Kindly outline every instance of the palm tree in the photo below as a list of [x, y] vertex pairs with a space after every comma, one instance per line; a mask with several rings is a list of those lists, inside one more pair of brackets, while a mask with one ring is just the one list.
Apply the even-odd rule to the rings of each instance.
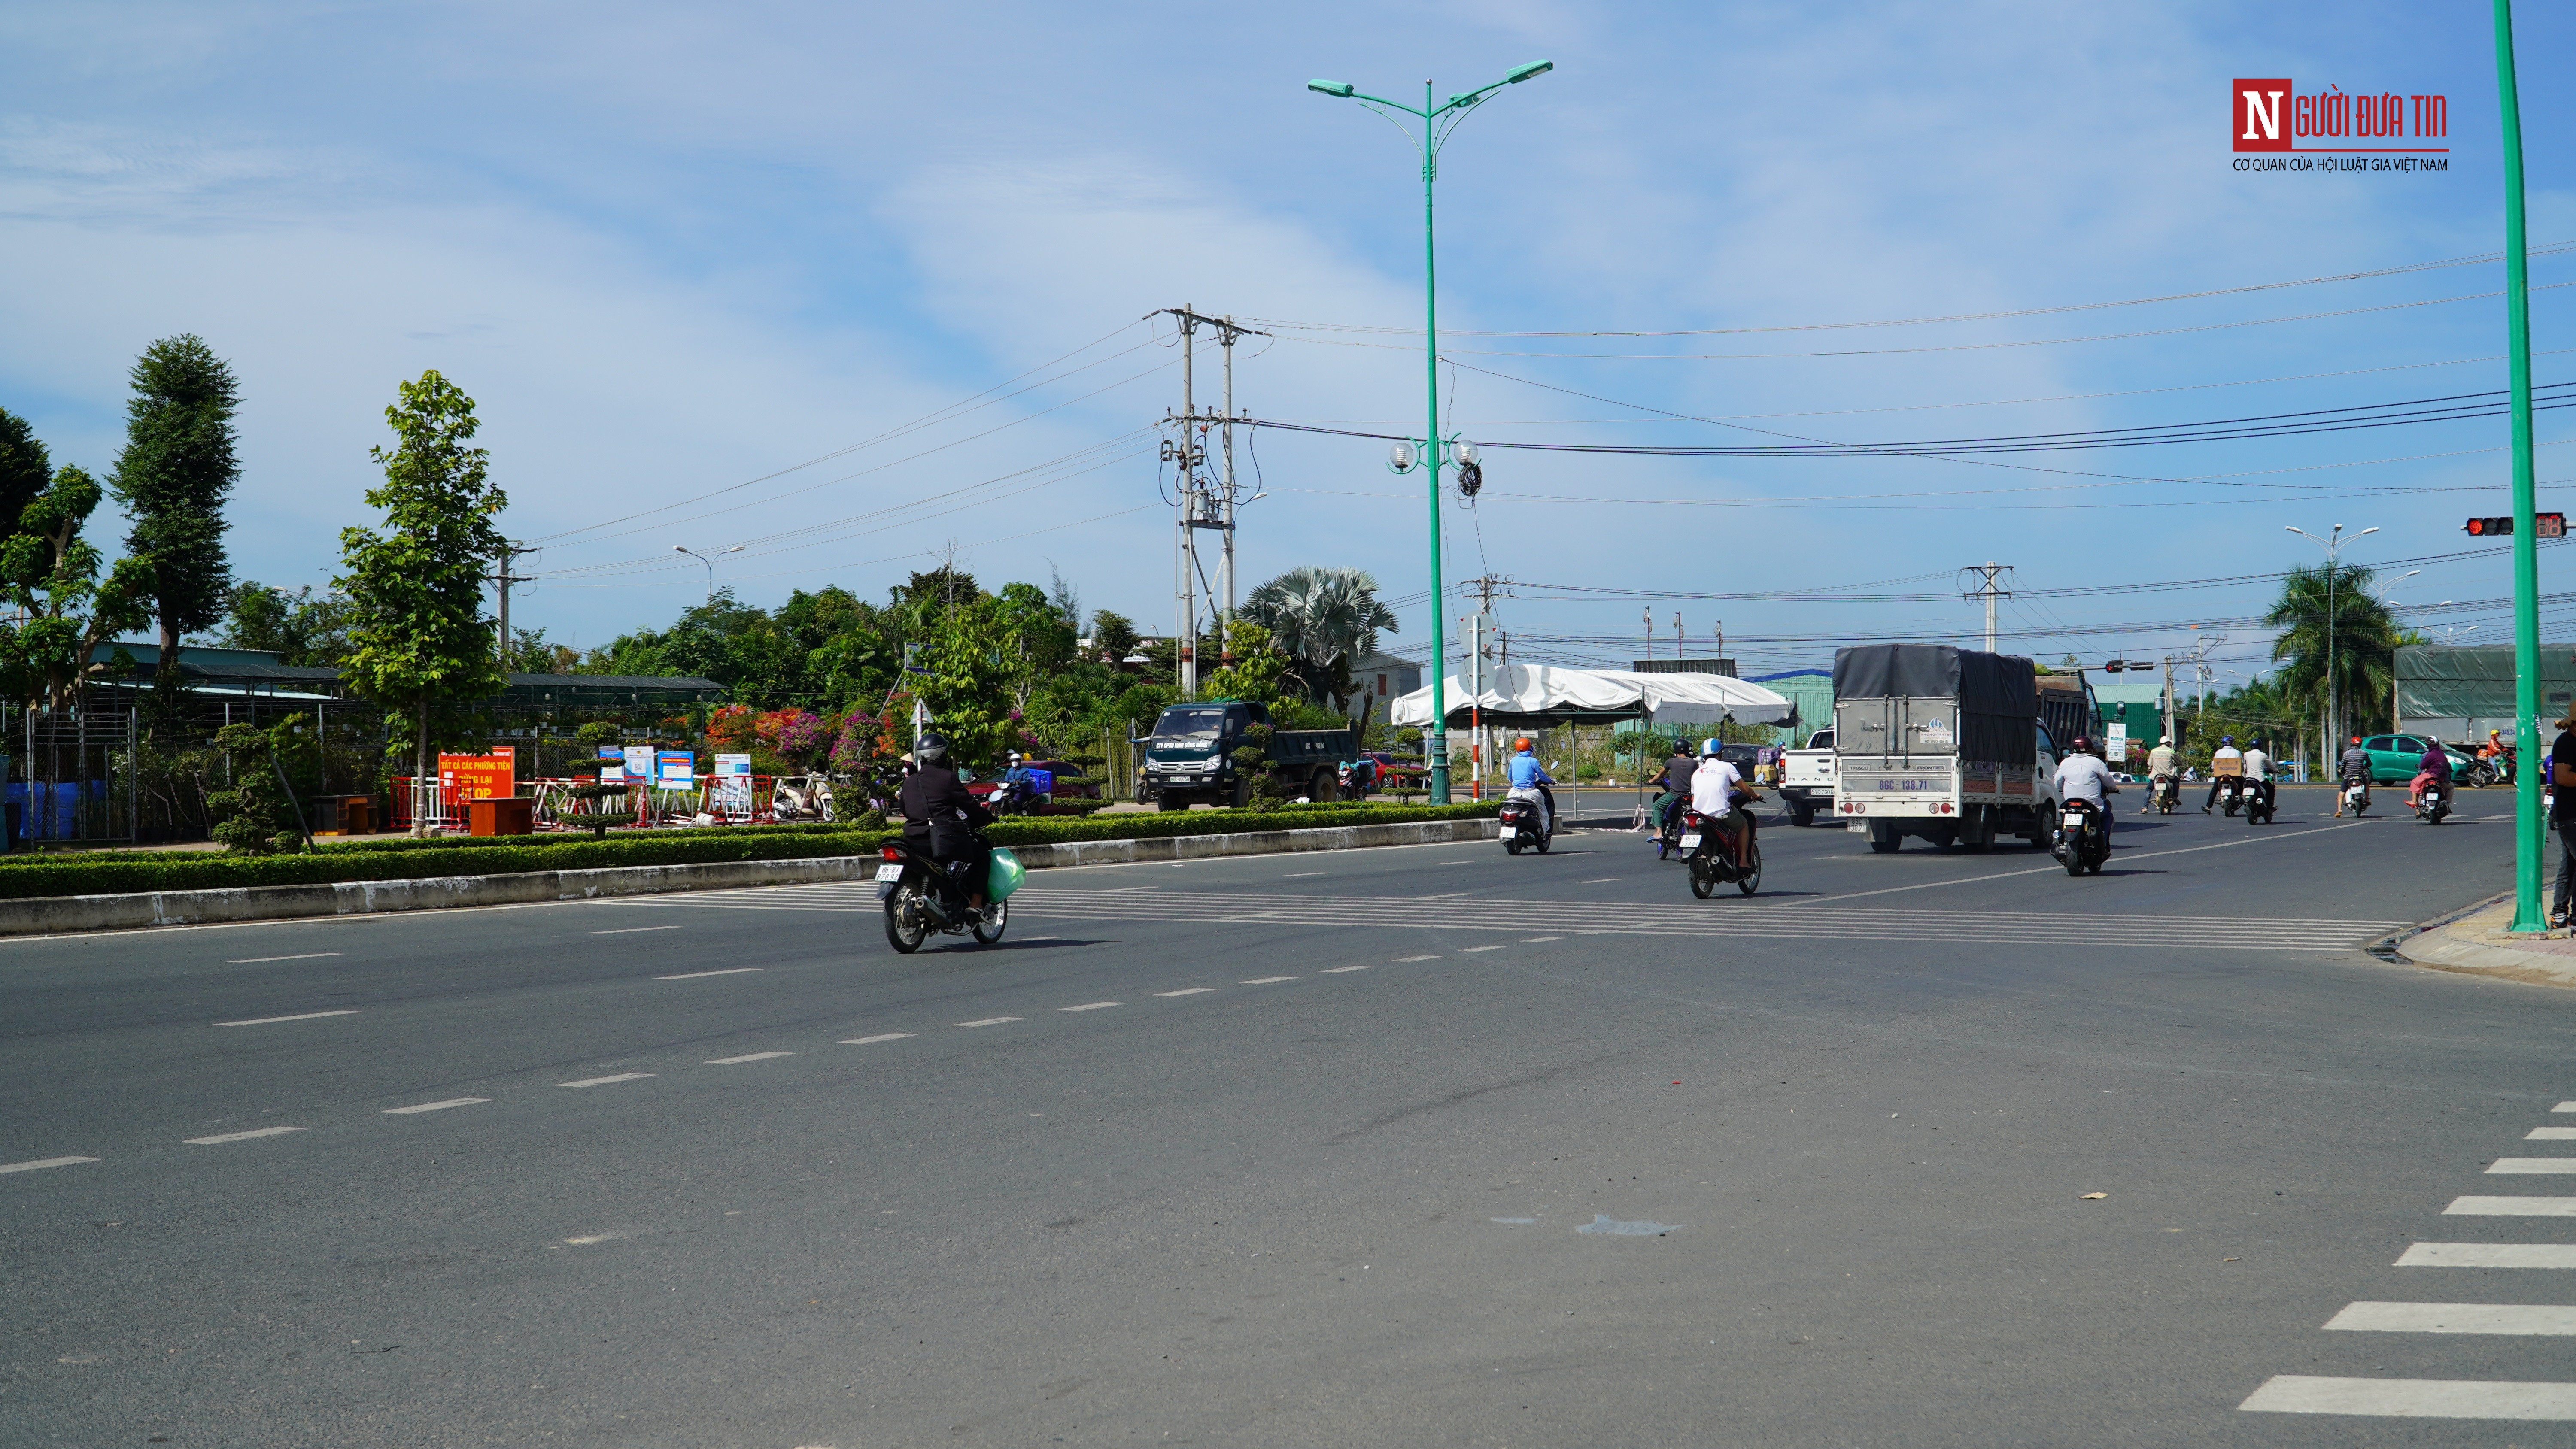
[[1357, 659], [1376, 650], [1378, 631], [1399, 632], [1397, 615], [1376, 597], [1376, 580], [1364, 570], [1299, 566], [1252, 589], [1240, 611], [1242, 617], [1269, 629], [1278, 648], [1290, 658], [1290, 669], [1314, 703], [1343, 707], [1352, 693], [1350, 669]]
[[[2262, 622], [2279, 631], [2271, 654], [2274, 661], [2289, 661], [2278, 677], [2283, 698], [2311, 718], [2331, 694], [2333, 716], [2345, 719], [2354, 708], [2364, 722], [2376, 719], [2375, 705], [2390, 698], [2394, 652], [2402, 636], [2387, 606], [2367, 591], [2375, 571], [2359, 563], [2293, 567], [2284, 577], [2281, 595]], [[2330, 658], [2334, 679], [2327, 679]]]

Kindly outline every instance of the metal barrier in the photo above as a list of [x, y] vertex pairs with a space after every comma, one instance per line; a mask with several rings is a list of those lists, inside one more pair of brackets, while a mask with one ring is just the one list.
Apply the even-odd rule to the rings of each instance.
[[135, 840], [137, 717], [133, 709], [78, 708], [23, 711], [10, 741], [18, 755], [7, 788], [9, 845], [73, 842], [131, 841]]

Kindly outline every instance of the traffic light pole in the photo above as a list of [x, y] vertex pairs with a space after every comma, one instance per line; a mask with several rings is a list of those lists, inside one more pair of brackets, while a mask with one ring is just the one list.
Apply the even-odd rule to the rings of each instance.
[[2518, 751], [2515, 904], [2511, 932], [2546, 932], [2541, 893], [2547, 824], [2542, 807], [2542, 771], [2549, 767], [2540, 746], [2541, 678], [2537, 616], [2537, 529], [2532, 417], [2527, 260], [2522, 147], [2509, 0], [2493, 0], [2505, 193], [2506, 287], [2514, 512], [2516, 694]]

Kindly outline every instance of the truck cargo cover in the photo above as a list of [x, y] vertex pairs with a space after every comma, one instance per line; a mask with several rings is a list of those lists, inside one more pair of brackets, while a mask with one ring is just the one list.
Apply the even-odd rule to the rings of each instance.
[[2037, 699], [2034, 668], [2030, 659], [1938, 645], [1897, 643], [1845, 647], [1837, 650], [1833, 676], [1837, 702], [1869, 698], [1952, 698], [1960, 703], [1959, 755], [1965, 760], [2028, 766], [2036, 760]]

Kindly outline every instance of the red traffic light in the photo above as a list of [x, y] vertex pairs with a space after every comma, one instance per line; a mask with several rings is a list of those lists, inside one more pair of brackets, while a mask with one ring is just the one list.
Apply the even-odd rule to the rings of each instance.
[[[2515, 530], [2512, 516], [2470, 518], [2464, 525], [2464, 531], [2473, 536], [2498, 537], [2511, 536]], [[2566, 516], [2562, 513], [2540, 513], [2535, 515], [2534, 536], [2538, 538], [2561, 538], [2566, 536]]]

